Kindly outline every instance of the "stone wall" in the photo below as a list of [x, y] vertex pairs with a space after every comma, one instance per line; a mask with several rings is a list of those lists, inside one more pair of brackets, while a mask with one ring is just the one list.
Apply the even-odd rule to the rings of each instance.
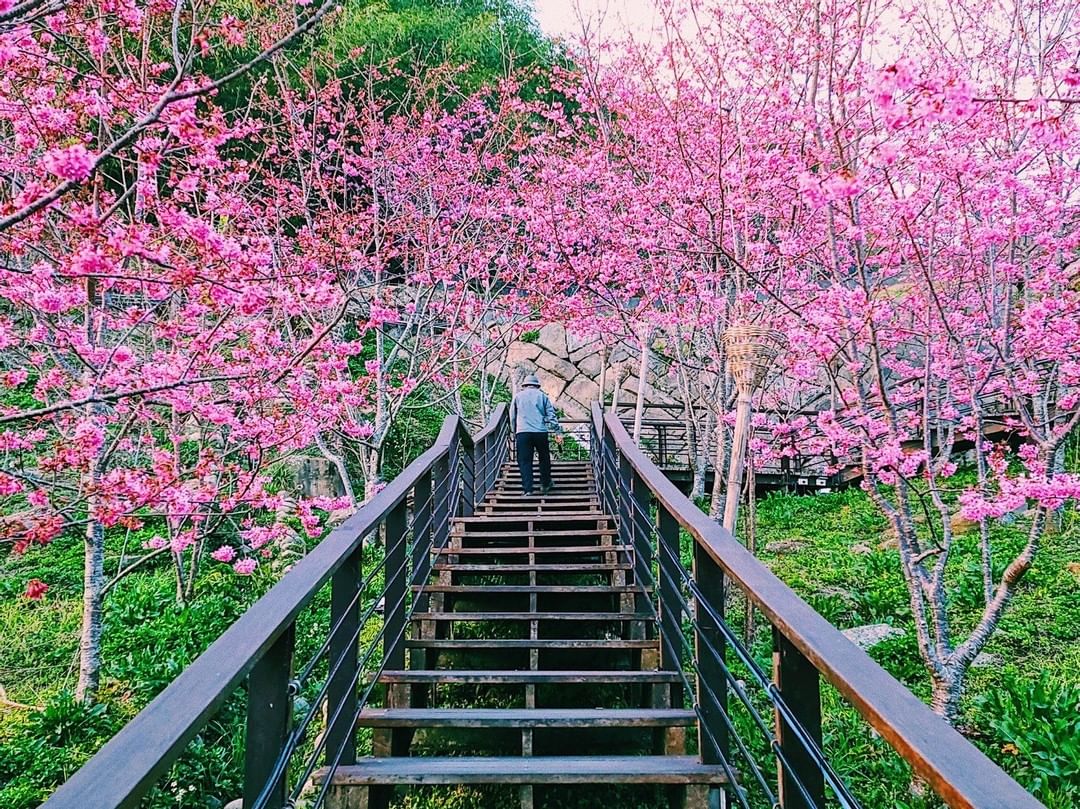
[[[582, 419], [588, 416], [593, 402], [600, 397], [599, 381], [603, 359], [600, 340], [596, 338], [584, 338], [566, 329], [561, 323], [549, 323], [542, 328], [536, 340], [531, 342], [515, 341], [508, 347], [505, 366], [491, 367], [493, 372], [508, 375], [512, 389], [517, 390], [521, 378], [528, 373], [535, 373], [541, 382], [541, 387], [568, 418]], [[606, 384], [608, 402], [611, 398], [617, 375], [622, 377], [619, 402], [631, 404], [636, 400], [638, 383], [637, 376], [640, 360], [637, 347], [618, 344], [610, 351]], [[664, 388], [665, 369], [656, 367], [655, 357], [646, 388], [646, 402], [652, 404], [673, 404], [675, 400]]]

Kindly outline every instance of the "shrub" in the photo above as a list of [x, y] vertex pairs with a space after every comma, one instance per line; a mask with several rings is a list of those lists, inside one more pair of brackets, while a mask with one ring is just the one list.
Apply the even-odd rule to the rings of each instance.
[[993, 755], [1009, 772], [1049, 806], [1080, 806], [1080, 683], [1064, 682], [1053, 679], [1046, 671], [1036, 679], [1010, 675], [975, 701], [980, 726], [988, 730]]

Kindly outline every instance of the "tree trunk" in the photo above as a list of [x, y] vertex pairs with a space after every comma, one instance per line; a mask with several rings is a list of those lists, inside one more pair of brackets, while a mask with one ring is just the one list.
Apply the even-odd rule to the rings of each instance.
[[645, 405], [645, 398], [649, 365], [649, 346], [651, 339], [651, 330], [647, 330], [644, 334], [641, 343], [641, 352], [638, 376], [633, 433], [633, 439], [636, 445], [640, 443], [641, 431]]
[[955, 727], [960, 716], [960, 703], [964, 688], [966, 672], [962, 666], [943, 666], [940, 671], [935, 671], [932, 675], [932, 695], [931, 706], [934, 711], [951, 725]]
[[103, 589], [105, 585], [104, 564], [104, 525], [93, 519], [87, 527], [84, 560], [83, 616], [80, 638], [80, 662], [76, 698], [83, 702], [93, 702], [100, 682]]
[[729, 431], [723, 420], [723, 403], [717, 408], [716, 419], [716, 451], [713, 463], [713, 472], [714, 478], [712, 487], [709, 514], [711, 518], [718, 519], [721, 514], [721, 506], [723, 502], [724, 484], [724, 473], [727, 455], [726, 439]]

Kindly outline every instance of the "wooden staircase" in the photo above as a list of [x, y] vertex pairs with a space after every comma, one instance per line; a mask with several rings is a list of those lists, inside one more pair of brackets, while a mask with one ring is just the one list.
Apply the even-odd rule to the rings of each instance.
[[726, 782], [722, 767], [704, 765], [687, 752], [687, 729], [695, 726], [695, 712], [683, 708], [683, 678], [678, 672], [659, 670], [657, 632], [644, 588], [634, 579], [632, 549], [620, 543], [615, 517], [602, 511], [591, 466], [585, 461], [554, 464], [554, 491], [545, 496], [522, 497], [517, 469], [504, 467], [497, 483], [472, 516], [455, 519], [447, 547], [438, 550], [430, 583], [413, 587], [417, 602], [406, 641], [407, 668], [381, 673], [386, 695], [384, 707], [363, 709], [357, 725], [371, 729], [374, 755], [334, 771], [328, 806], [344, 809], [392, 806], [408, 787], [447, 785], [503, 785], [501, 797], [493, 793], [491, 807], [507, 807], [506, 789], [517, 790], [512, 800], [524, 807], [561, 805], [553, 789], [582, 790], [573, 806], [602, 806], [612, 802], [611, 788], [594, 785], [643, 785], [657, 807], [707, 806], [710, 789]]

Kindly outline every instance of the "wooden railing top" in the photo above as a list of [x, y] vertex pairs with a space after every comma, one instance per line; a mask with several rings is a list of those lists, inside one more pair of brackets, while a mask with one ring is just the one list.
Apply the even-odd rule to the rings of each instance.
[[760, 562], [729, 532], [697, 508], [634, 443], [620, 419], [610, 411], [605, 414], [597, 403], [592, 410], [596, 434], [610, 433], [618, 449], [661, 504], [756, 605], [769, 620], [857, 710], [871, 726], [897, 751], [949, 806], [976, 809], [1040, 809], [1042, 804], [845, 636]]
[[[218, 711], [255, 665], [364, 540], [449, 451], [456, 438], [468, 451], [475, 443], [457, 416], [448, 416], [434, 444], [308, 553], [265, 595], [257, 601], [210, 646], [49, 798], [42, 809], [86, 809], [95, 805], [95, 796], [109, 795], [109, 807], [135, 807], [144, 793], [163, 775], [210, 718]], [[505, 417], [506, 405], [497, 407], [484, 430], [494, 432]]]

